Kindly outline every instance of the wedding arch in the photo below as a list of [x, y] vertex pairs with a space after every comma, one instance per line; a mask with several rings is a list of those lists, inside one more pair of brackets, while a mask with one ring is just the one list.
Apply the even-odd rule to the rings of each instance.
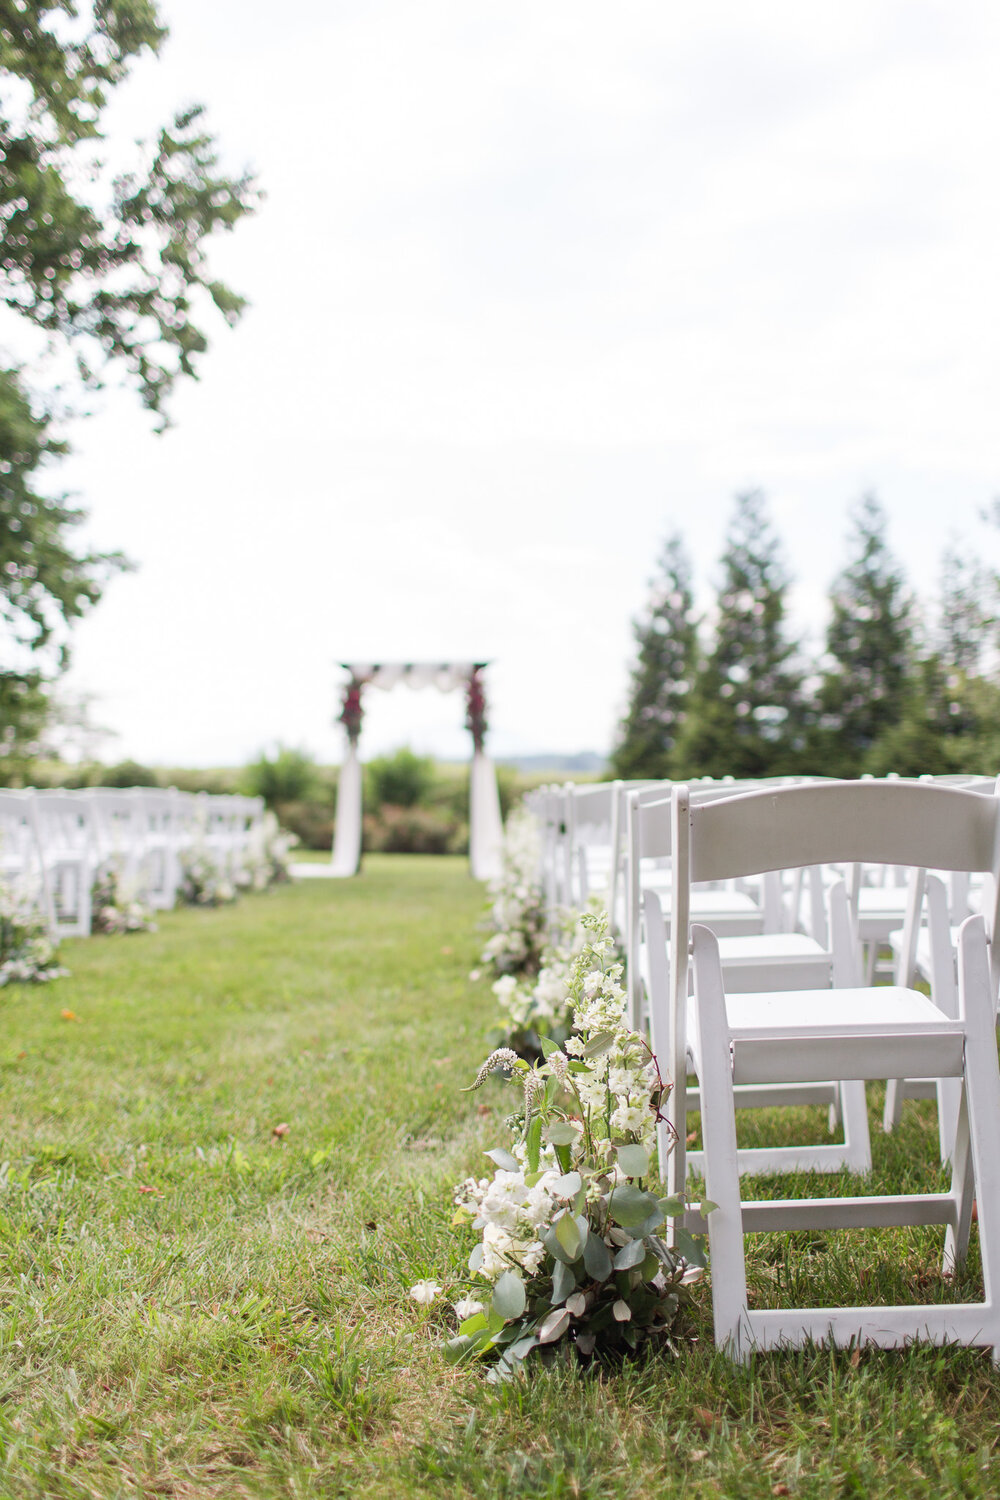
[[464, 688], [466, 700], [466, 725], [472, 737], [473, 750], [470, 774], [469, 847], [471, 874], [478, 879], [489, 879], [499, 873], [502, 825], [495, 768], [484, 749], [487, 721], [483, 674], [488, 662], [457, 663], [340, 663], [348, 675], [338, 719], [346, 731], [347, 750], [339, 775], [331, 875], [344, 878], [358, 873], [362, 842], [362, 777], [358, 749], [364, 713], [362, 698], [367, 687], [389, 690], [402, 683], [412, 689], [432, 687], [444, 692]]

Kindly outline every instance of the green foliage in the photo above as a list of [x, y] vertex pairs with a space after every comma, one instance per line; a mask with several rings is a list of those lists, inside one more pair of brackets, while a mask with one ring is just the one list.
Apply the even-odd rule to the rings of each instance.
[[611, 761], [614, 775], [626, 779], [665, 778], [673, 771], [677, 738], [684, 719], [697, 664], [698, 644], [692, 592], [691, 565], [680, 535], [675, 533], [665, 544], [645, 615], [632, 624], [638, 657], [632, 671], [628, 711], [620, 727], [620, 737]]
[[376, 810], [387, 804], [396, 807], [411, 808], [426, 800], [434, 784], [435, 778], [434, 762], [431, 758], [416, 755], [409, 747], [402, 747], [392, 754], [374, 758], [366, 764], [366, 803]]
[[738, 496], [722, 560], [723, 576], [718, 595], [714, 641], [697, 674], [673, 761], [676, 775], [751, 776], [796, 769], [801, 750], [804, 713], [801, 672], [794, 666], [795, 644], [787, 639], [785, 620], [788, 581], [781, 562], [779, 544], [768, 519], [762, 494], [756, 491]]
[[[195, 375], [198, 356], [207, 348], [202, 315], [210, 307], [232, 324], [244, 306], [241, 299], [211, 276], [203, 246], [215, 231], [232, 228], [255, 204], [255, 189], [247, 174], [233, 178], [220, 171], [217, 152], [197, 104], [178, 113], [135, 167], [107, 180], [103, 113], [137, 56], [157, 52], [167, 34], [150, 0], [0, 0], [0, 225], [3, 235], [0, 299], [9, 312], [43, 334], [50, 353], [74, 355], [81, 392], [94, 389], [115, 368], [164, 426], [166, 402], [178, 379]], [[65, 629], [97, 602], [110, 572], [124, 565], [120, 554], [100, 554], [73, 547], [73, 532], [85, 514], [52, 494], [47, 474], [68, 450], [53, 428], [52, 402], [45, 393], [28, 389], [23, 370], [8, 359], [0, 365], [0, 616], [7, 637], [0, 674], [15, 676], [7, 696], [3, 754], [33, 754], [44, 678], [66, 665]], [[14, 691], [26, 671], [16, 651], [43, 652], [51, 643], [53, 650], [32, 674], [27, 699]]]
[[911, 601], [902, 573], [888, 549], [885, 515], [875, 496], [867, 495], [853, 511], [850, 544], [853, 555], [834, 585], [826, 647], [830, 664], [824, 675], [819, 696], [821, 714], [816, 743], [826, 774], [853, 776], [868, 768], [867, 759], [877, 740], [901, 724], [913, 690], [914, 639]]
[[306, 751], [279, 745], [272, 757], [263, 751], [258, 759], [247, 766], [241, 777], [242, 790], [248, 795], [262, 797], [269, 808], [275, 808], [282, 803], [318, 801], [321, 791], [318, 771], [314, 758]]
[[364, 846], [366, 850], [387, 853], [433, 854], [466, 853], [468, 848], [468, 825], [443, 810], [420, 806], [396, 806], [386, 801], [375, 814], [368, 814], [364, 820]]
[[102, 768], [94, 784], [110, 788], [155, 787], [159, 785], [159, 779], [155, 770], [132, 760], [126, 760], [107, 768]]

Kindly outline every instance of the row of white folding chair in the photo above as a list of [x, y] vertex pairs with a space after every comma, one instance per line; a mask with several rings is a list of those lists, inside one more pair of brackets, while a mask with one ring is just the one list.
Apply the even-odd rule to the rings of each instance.
[[[994, 1148], [1000, 1125], [1000, 1089], [994, 1028], [994, 996], [984, 921], [976, 916], [964, 923], [960, 937], [957, 1015], [949, 1017], [927, 997], [904, 986], [861, 987], [857, 975], [833, 974], [836, 989], [734, 995], [727, 987], [718, 939], [702, 925], [693, 926], [693, 1031], [687, 1039], [700, 1080], [706, 1192], [716, 1206], [708, 1215], [716, 1341], [742, 1359], [752, 1350], [812, 1340], [898, 1346], [919, 1337], [1000, 1347], [1000, 1170]], [[1000, 845], [1000, 800], [957, 789], [908, 783], [847, 782], [782, 788], [699, 802], [679, 787], [673, 798], [674, 932], [687, 931], [687, 895], [693, 883], [824, 863], [877, 862], [927, 868], [981, 871], [995, 889]], [[736, 1087], [820, 1082], [834, 1075], [864, 1080], [900, 1072], [953, 1077], [959, 1097], [951, 1186], [949, 1192], [745, 1203], [741, 1200], [735, 1118]], [[984, 1303], [909, 1307], [751, 1311], [747, 1303], [743, 1235], [762, 1230], [932, 1224], [946, 1226], [945, 1265], [961, 1262], [968, 1246], [974, 1192], [977, 1196], [986, 1293]], [[688, 1009], [689, 943], [672, 942], [667, 989], [653, 982], [653, 1033], [668, 1050]], [[685, 1094], [680, 1077], [671, 1099], [671, 1122], [680, 1143], [686, 1138]], [[846, 888], [834, 887], [832, 926], [850, 921]], [[688, 1227], [706, 1228], [699, 1214], [690, 1214]]]
[[175, 789], [135, 788], [129, 789], [89, 788], [77, 790], [47, 790], [0, 791], [0, 873], [42, 911], [53, 939], [91, 932], [91, 894], [96, 873], [113, 864], [126, 891], [160, 909], [173, 906], [181, 878], [183, 852], [202, 842], [222, 873], [232, 876], [247, 855], [264, 811], [261, 798], [185, 793]]

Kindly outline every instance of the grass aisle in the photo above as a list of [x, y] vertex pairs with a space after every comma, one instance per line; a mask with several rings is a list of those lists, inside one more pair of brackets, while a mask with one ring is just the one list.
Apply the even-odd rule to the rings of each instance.
[[[490, 996], [468, 985], [482, 895], [458, 860], [381, 856], [354, 882], [309, 881], [227, 910], [168, 914], [156, 935], [65, 944], [73, 977], [52, 987], [0, 990], [4, 1111], [1, 1198], [0, 1492], [5, 1496], [295, 1496], [576, 1497], [997, 1494], [1000, 1383], [986, 1358], [971, 1351], [782, 1355], [736, 1372], [701, 1339], [677, 1366], [655, 1359], [608, 1374], [545, 1369], [529, 1382], [496, 1389], [477, 1371], [453, 1371], [438, 1354], [443, 1315], [425, 1316], [407, 1296], [415, 1279], [457, 1271], [465, 1255], [450, 1228], [452, 1183], [481, 1165], [480, 1147], [502, 1142], [507, 1099], [498, 1083], [472, 1097], [458, 1092], [481, 1060]], [[936, 1275], [937, 1237], [886, 1238], [861, 1273], [930, 1297], [955, 1295]], [[781, 1299], [820, 1245], [801, 1237], [791, 1257], [763, 1236], [754, 1260], [757, 1296]], [[931, 1126], [914, 1108], [903, 1140], [879, 1146], [881, 1178], [898, 1181], [933, 1150]], [[851, 1265], [853, 1250], [826, 1235], [836, 1268]]]

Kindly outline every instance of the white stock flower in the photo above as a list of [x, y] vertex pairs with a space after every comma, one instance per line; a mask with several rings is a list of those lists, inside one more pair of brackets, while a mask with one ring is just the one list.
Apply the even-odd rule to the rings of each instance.
[[421, 1306], [428, 1306], [433, 1303], [442, 1291], [442, 1287], [434, 1280], [427, 1279], [419, 1281], [410, 1288], [409, 1296]]
[[463, 1297], [453, 1304], [454, 1310], [460, 1322], [463, 1322], [484, 1310], [484, 1304], [472, 1297]]

